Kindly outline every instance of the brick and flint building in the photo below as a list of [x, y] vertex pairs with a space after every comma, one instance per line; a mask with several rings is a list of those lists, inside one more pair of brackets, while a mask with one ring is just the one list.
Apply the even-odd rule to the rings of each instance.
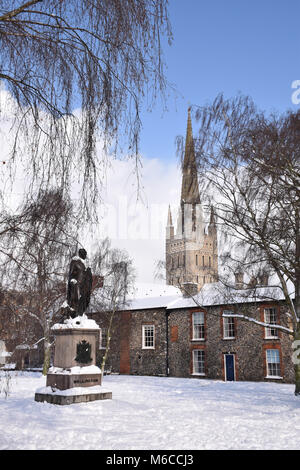
[[[135, 298], [130, 299], [127, 307], [115, 314], [110, 346], [106, 368], [115, 373], [125, 374], [204, 378], [221, 380], [274, 381], [291, 383], [295, 380], [292, 360], [292, 337], [283, 330], [288, 327], [285, 303], [276, 289], [272, 293], [273, 297], [278, 296], [278, 300], [267, 301], [263, 300], [265, 287], [256, 289], [256, 295], [250, 288], [247, 296], [245, 291], [234, 290], [231, 304], [223, 298], [217, 282], [205, 285], [193, 299], [182, 295], [178, 288], [170, 286], [138, 286], [144, 292], [138, 291]], [[91, 313], [91, 317], [95, 319], [102, 329], [98, 357], [99, 363], [106, 347], [106, 335], [110, 313]], [[262, 322], [282, 326], [282, 330], [263, 326]], [[243, 320], [243, 316], [251, 317], [256, 322]]]
[[[236, 285], [226, 290], [218, 280], [218, 233], [214, 209], [210, 206], [206, 224], [199, 191], [190, 112], [189, 110], [182, 173], [181, 195], [175, 227], [170, 207], [167, 218], [166, 237], [166, 286], [137, 286], [136, 292], [129, 297], [127, 306], [115, 314], [110, 346], [106, 368], [116, 373], [126, 374], [205, 378], [225, 380], [265, 381], [294, 382], [294, 373], [292, 358], [292, 337], [287, 333], [289, 329], [287, 309], [280, 290], [262, 285], [246, 285], [241, 278], [243, 273], [236, 273]], [[98, 357], [100, 363], [105, 349], [110, 313], [91, 312], [91, 316], [96, 320], [101, 328]], [[253, 321], [246, 321], [244, 317], [250, 317]], [[274, 324], [281, 328], [271, 328]]]

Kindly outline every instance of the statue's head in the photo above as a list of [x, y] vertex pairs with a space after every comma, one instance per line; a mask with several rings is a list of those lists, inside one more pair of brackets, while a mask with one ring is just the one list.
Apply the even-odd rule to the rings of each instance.
[[78, 253], [80, 258], [85, 259], [86, 259], [87, 255], [87, 253], [85, 249], [81, 248], [82, 249], [79, 249]]

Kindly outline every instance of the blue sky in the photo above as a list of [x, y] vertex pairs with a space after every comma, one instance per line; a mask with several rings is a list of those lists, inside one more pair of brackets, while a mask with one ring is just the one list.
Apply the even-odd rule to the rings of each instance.
[[289, 109], [297, 110], [300, 106], [292, 103], [292, 82], [300, 79], [300, 0], [170, 0], [169, 9], [174, 37], [172, 47], [165, 45], [164, 49], [167, 68], [167, 79], [176, 86], [178, 92], [175, 96], [171, 94], [168, 100], [168, 111], [163, 113], [162, 105], [158, 102], [151, 114], [144, 109], [142, 114], [143, 128], [141, 136], [141, 153], [148, 158], [157, 158], [170, 162], [176, 159], [174, 142], [176, 135], [185, 134], [188, 103], [202, 105], [213, 100], [219, 92], [224, 92], [225, 96], [230, 97], [240, 92], [251, 96], [259, 108], [269, 112], [274, 111], [283, 112]]

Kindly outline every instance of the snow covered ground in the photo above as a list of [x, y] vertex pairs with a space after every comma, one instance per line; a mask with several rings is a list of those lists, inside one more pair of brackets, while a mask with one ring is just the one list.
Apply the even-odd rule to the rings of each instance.
[[[4, 393], [0, 393], [0, 449], [81, 449], [133, 450], [235, 449], [300, 449], [300, 399], [293, 396], [294, 385], [241, 382], [229, 383], [205, 380], [130, 376], [105, 376], [102, 385], [113, 392], [113, 400], [108, 400], [62, 406], [34, 402], [35, 389], [45, 386], [45, 378], [39, 373], [11, 372], [11, 395], [6, 400]], [[4, 386], [4, 371], [0, 372], [0, 388]]]

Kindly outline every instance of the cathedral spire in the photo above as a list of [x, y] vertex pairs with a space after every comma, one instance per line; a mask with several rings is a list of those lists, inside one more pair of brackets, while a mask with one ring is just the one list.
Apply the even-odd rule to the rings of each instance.
[[213, 205], [212, 207], [211, 205], [210, 218], [210, 223], [209, 221], [208, 231], [209, 235], [214, 236], [216, 237], [217, 231], [216, 220], [216, 216]]
[[169, 205], [166, 232], [166, 280], [168, 285], [180, 286], [186, 283], [197, 285], [197, 289], [200, 290], [204, 284], [215, 282], [218, 277], [218, 245], [217, 222], [217, 214], [211, 205], [210, 217], [208, 227], [204, 218], [203, 210], [200, 199], [197, 170], [192, 129], [191, 114], [191, 110], [189, 107], [188, 114], [184, 157], [182, 165], [182, 176], [181, 199], [177, 214], [176, 233], [173, 224], [171, 210]]
[[169, 204], [168, 211], [168, 216], [167, 225], [168, 227], [173, 226], [172, 219], [172, 217], [170, 205]]
[[215, 207], [211, 206], [210, 217], [210, 225], [216, 225], [216, 221], [214, 208]]
[[168, 212], [168, 216], [166, 230], [166, 239], [173, 239], [174, 237], [174, 227], [172, 221], [172, 217], [170, 205], [169, 204]]
[[185, 146], [185, 151], [182, 169], [183, 176], [182, 176], [181, 199], [181, 203], [200, 203], [200, 199], [198, 183], [197, 170], [195, 155], [194, 144], [192, 132], [191, 113], [190, 114], [191, 109], [189, 106], [188, 111], [188, 116], [186, 137]]

